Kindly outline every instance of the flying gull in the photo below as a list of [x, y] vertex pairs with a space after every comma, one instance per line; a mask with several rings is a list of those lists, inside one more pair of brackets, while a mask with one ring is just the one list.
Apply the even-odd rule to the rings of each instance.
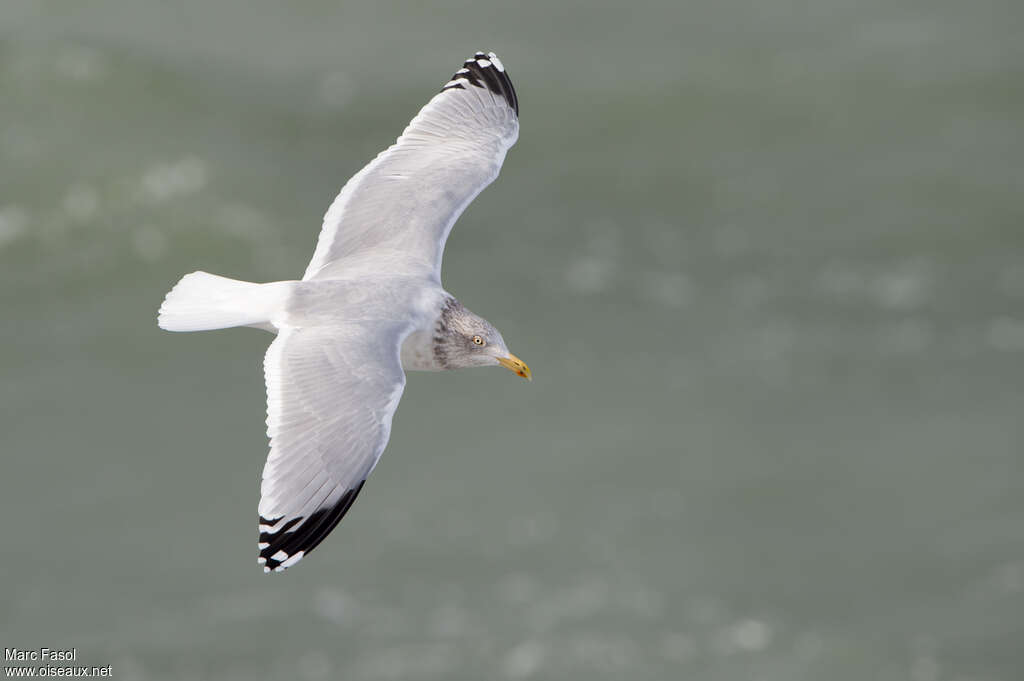
[[454, 222], [479, 192], [496, 178], [505, 156], [519, 135], [517, 96], [503, 64], [495, 54], [478, 52], [461, 67], [409, 124], [397, 141], [349, 180], [326, 213], [316, 250], [301, 280], [256, 284], [197, 271], [183, 277], [164, 299], [157, 324], [165, 330], [182, 332], [248, 326], [276, 333], [264, 359], [270, 451], [263, 471], [259, 509], [259, 562], [267, 573], [290, 567], [315, 548], [337, 524], [352, 505], [387, 444], [393, 416], [405, 385], [405, 370], [438, 371], [463, 367], [500, 365], [529, 380], [530, 368], [509, 351], [501, 334], [488, 321], [471, 312], [441, 286], [440, 275], [443, 247]]

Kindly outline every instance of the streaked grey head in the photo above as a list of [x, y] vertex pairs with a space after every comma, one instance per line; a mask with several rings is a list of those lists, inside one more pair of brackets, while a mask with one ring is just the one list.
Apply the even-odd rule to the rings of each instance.
[[441, 312], [434, 330], [433, 345], [434, 358], [443, 369], [451, 369], [467, 367], [500, 365], [527, 379], [531, 379], [531, 373], [526, 364], [510, 353], [500, 332], [489, 322], [471, 311], [454, 298], [448, 298]]

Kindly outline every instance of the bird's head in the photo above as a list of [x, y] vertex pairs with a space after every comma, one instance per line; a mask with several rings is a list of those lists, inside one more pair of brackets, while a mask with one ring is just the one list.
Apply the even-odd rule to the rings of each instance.
[[531, 371], [525, 363], [509, 351], [501, 334], [491, 323], [472, 312], [453, 298], [449, 298], [442, 310], [435, 329], [433, 348], [435, 359], [445, 369], [481, 366], [500, 365], [522, 377], [532, 381]]

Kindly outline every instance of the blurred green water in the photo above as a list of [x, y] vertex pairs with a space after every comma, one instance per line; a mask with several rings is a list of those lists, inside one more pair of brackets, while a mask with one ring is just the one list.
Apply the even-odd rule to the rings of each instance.
[[[0, 639], [6, 647], [77, 646], [83, 664], [110, 664], [121, 679], [598, 679], [1011, 681], [1024, 675], [1024, 477], [1021, 464], [1024, 369], [1024, 48], [1019, 38], [1024, 12], [1013, 2], [792, 2], [439, 4], [8, 2], [0, 6], [0, 453], [0, 512], [6, 525], [0, 593]], [[521, 95], [523, 132], [499, 179], [463, 216], [446, 251], [445, 285], [490, 320], [536, 372], [532, 385], [486, 371], [411, 376], [388, 450], [353, 511], [311, 558], [284, 575], [264, 576], [255, 565], [255, 511], [264, 450], [261, 361], [269, 336], [250, 330], [172, 336], [155, 328], [155, 308], [179, 275], [197, 268], [255, 281], [296, 277], [310, 256], [322, 213], [344, 180], [388, 143], [466, 55], [481, 47], [501, 54]], [[455, 443], [438, 424], [454, 422], [463, 431]]]

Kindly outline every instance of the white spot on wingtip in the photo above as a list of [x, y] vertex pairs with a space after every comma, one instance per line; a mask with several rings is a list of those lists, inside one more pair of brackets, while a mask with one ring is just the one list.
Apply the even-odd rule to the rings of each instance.
[[261, 556], [257, 558], [257, 561], [259, 565], [265, 565], [266, 561], [267, 560], [263, 557]]
[[456, 75], [460, 74], [469, 73], [469, 69], [467, 68], [461, 68], [463, 69], [459, 69], [456, 73]]
[[290, 557], [281, 564], [281, 569], [289, 567], [299, 561], [304, 555], [304, 551], [300, 551]]
[[282, 550], [280, 550], [271, 556], [271, 559], [277, 561], [283, 561], [288, 558], [288, 554]]
[[269, 543], [265, 542], [259, 542], [257, 547], [261, 550], [265, 549], [269, 547]]
[[489, 56], [491, 62], [492, 62], [499, 72], [504, 72], [504, 67], [501, 61], [494, 52], [490, 52], [488, 56]]
[[263, 570], [264, 573], [268, 573], [271, 571], [270, 568], [266, 567], [264, 567]]
[[491, 61], [490, 61], [486, 59], [479, 59], [478, 58], [477, 63], [481, 68], [485, 68], [491, 66]]
[[274, 572], [283, 572], [285, 568], [282, 566], [278, 566], [274, 568]]

